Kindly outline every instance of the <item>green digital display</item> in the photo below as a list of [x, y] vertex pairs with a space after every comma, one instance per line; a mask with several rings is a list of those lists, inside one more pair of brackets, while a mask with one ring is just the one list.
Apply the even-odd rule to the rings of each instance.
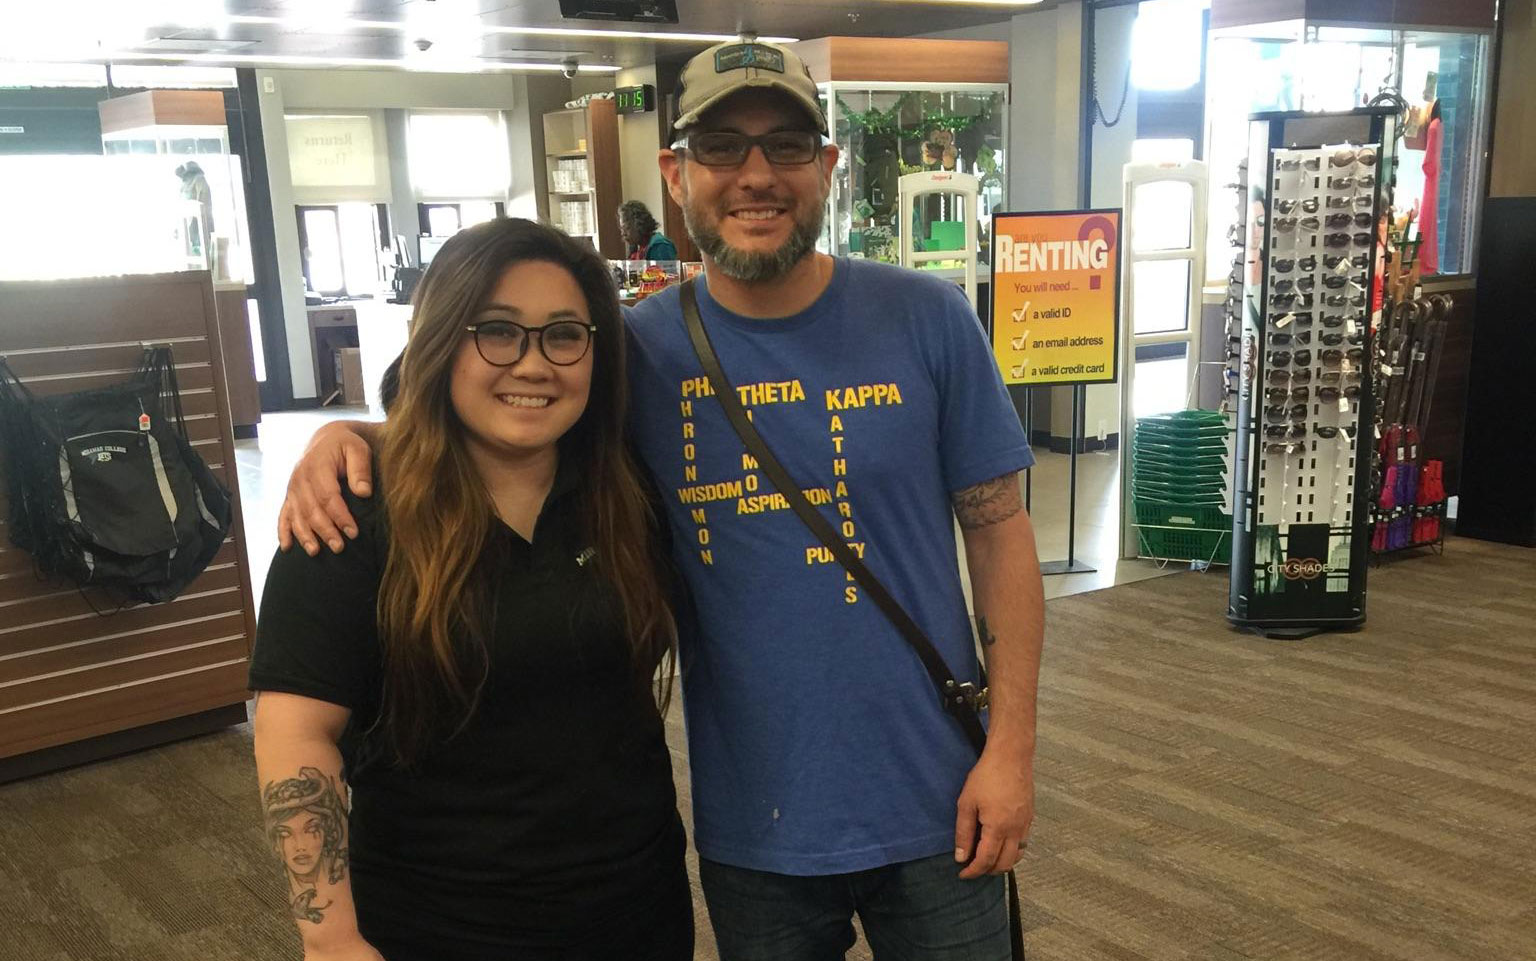
[[614, 92], [614, 97], [616, 104], [616, 112], [620, 114], [627, 114], [648, 112], [655, 108], [655, 88], [650, 84], [616, 88]]

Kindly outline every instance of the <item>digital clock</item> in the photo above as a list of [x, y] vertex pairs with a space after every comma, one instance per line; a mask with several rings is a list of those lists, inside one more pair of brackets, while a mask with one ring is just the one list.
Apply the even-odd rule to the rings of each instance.
[[655, 88], [651, 84], [640, 85], [618, 88], [614, 92], [617, 114], [627, 114], [648, 112], [655, 109]]

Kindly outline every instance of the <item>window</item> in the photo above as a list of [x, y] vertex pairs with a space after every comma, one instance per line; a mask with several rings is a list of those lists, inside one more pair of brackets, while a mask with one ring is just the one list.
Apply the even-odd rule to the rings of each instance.
[[299, 207], [299, 227], [303, 269], [307, 289], [321, 295], [339, 296], [347, 292], [342, 254], [339, 211], [335, 206], [327, 207]]
[[1201, 74], [1201, 47], [1204, 35], [1203, 20], [1203, 4], [1198, 0], [1143, 0], [1139, 6], [1133, 32], [1131, 78], [1133, 84], [1141, 90], [1184, 90], [1199, 83]]
[[[1399, 152], [1395, 206], [1399, 216], [1415, 209], [1415, 231], [1421, 241], [1419, 264], [1426, 273], [1467, 273], [1473, 269], [1479, 200], [1482, 192], [1482, 156], [1487, 137], [1490, 37], [1485, 33], [1404, 31], [1302, 25], [1294, 21], [1266, 26], [1259, 36], [1252, 27], [1212, 33], [1210, 45], [1211, 70], [1224, 81], [1208, 85], [1207, 111], [1213, 191], [1209, 222], [1207, 280], [1214, 281], [1224, 274], [1233, 254], [1225, 235], [1236, 214], [1236, 205], [1221, 200], [1220, 185], [1236, 179], [1237, 164], [1247, 156], [1247, 117], [1250, 112], [1273, 110], [1345, 110], [1363, 105], [1383, 89], [1399, 90], [1411, 106]], [[1431, 120], [1437, 117], [1438, 156], [1426, 159]]]
[[510, 182], [510, 160], [506, 133], [499, 112], [461, 112], [412, 113], [409, 117], [407, 138], [411, 180], [418, 199], [429, 200], [475, 197], [488, 199], [505, 196]]
[[448, 237], [467, 227], [505, 216], [505, 204], [499, 201], [464, 201], [453, 203], [418, 203], [418, 214], [420, 230], [423, 236]]

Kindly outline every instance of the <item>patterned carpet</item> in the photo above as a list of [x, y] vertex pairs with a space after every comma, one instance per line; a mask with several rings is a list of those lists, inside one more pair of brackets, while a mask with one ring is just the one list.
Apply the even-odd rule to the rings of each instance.
[[[1420, 555], [1373, 571], [1368, 626], [1360, 633], [1281, 643], [1235, 633], [1225, 625], [1225, 574], [1182, 574], [1050, 602], [1048, 648], [1042, 688], [1038, 821], [1020, 876], [1031, 961], [1513, 961], [1536, 955], [1536, 552], [1455, 538], [1443, 558]], [[248, 727], [0, 789], [0, 958], [4, 961], [290, 961], [300, 956], [272, 861], [260, 837]], [[685, 767], [677, 712], [670, 723], [680, 785]], [[700, 959], [716, 957], [701, 906]]]

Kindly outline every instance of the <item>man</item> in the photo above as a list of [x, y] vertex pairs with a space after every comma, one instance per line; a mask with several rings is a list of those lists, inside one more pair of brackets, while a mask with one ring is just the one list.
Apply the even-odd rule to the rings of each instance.
[[628, 259], [648, 261], [672, 261], [678, 259], [678, 254], [674, 243], [658, 230], [658, 223], [645, 205], [641, 201], [632, 200], [621, 205], [619, 212], [620, 227], [628, 250]]
[[[1036, 685], [1043, 631], [1042, 589], [1030, 520], [1022, 508], [1017, 473], [1033, 460], [973, 310], [954, 285], [907, 270], [815, 253], [837, 156], [808, 73], [793, 53], [766, 43], [730, 43], [690, 60], [680, 81], [676, 143], [659, 154], [662, 174], [706, 263], [697, 299], [716, 351], [770, 449], [926, 632], [961, 682], [978, 675], [953, 538], [959, 520], [991, 686], [989, 746], [979, 760], [902, 637], [774, 491], [729, 425], [689, 344], [675, 287], [630, 311], [633, 434], [663, 494], [678, 559], [699, 607], [699, 635], [685, 642], [683, 679], [701, 880], [722, 957], [728, 961], [815, 961], [841, 957], [854, 940], [851, 918], [857, 912], [877, 958], [1002, 961], [1010, 956], [1002, 875], [1017, 861], [1032, 823]], [[336, 472], [344, 466], [355, 488], [366, 476], [367, 450], [353, 437], [338, 445], [333, 435], [294, 477], [282, 520], [312, 552], [318, 536], [339, 550]]]

